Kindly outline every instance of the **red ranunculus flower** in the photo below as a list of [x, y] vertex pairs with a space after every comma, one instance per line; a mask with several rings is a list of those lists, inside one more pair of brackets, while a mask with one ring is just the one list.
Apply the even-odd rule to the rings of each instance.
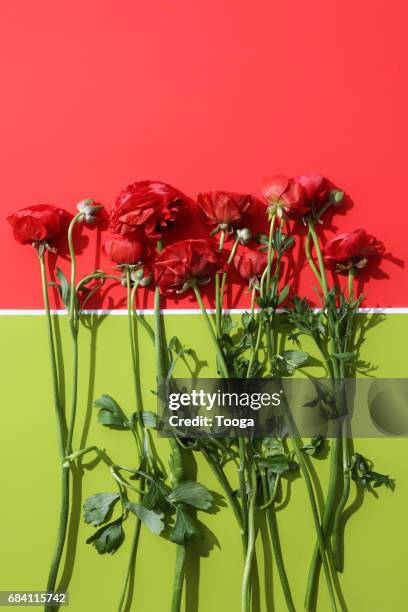
[[198, 209], [205, 222], [220, 230], [224, 230], [231, 231], [232, 226], [240, 225], [244, 216], [253, 206], [255, 201], [252, 195], [246, 194], [241, 194], [224, 191], [215, 191], [207, 193], [200, 193], [197, 198]]
[[305, 191], [301, 184], [294, 179], [290, 179], [284, 176], [276, 175], [267, 179], [262, 183], [261, 188], [264, 197], [269, 206], [268, 207], [269, 216], [275, 212], [280, 216], [284, 213], [290, 218], [296, 219], [302, 216], [308, 212], [309, 208]]
[[259, 280], [266, 267], [268, 258], [266, 252], [254, 251], [248, 251], [246, 252], [235, 255], [234, 260], [234, 264], [236, 269], [242, 278], [249, 281], [250, 286], [259, 285]]
[[370, 235], [363, 229], [357, 229], [351, 232], [339, 234], [328, 241], [325, 246], [323, 252], [324, 261], [329, 268], [334, 269], [338, 272], [344, 272], [353, 267], [359, 269], [365, 268], [370, 258], [381, 256], [384, 252], [384, 248], [383, 244]]
[[160, 288], [162, 294], [180, 293], [192, 287], [194, 283], [205, 284], [218, 272], [223, 270], [225, 266], [224, 257], [215, 245], [206, 240], [200, 239], [190, 239], [177, 242], [164, 248], [158, 255], [153, 265], [153, 269], [156, 283]]
[[115, 239], [106, 242], [103, 246], [103, 252], [109, 259], [118, 265], [133, 265], [139, 263], [142, 259], [144, 251], [144, 246], [142, 242], [130, 240], [126, 238], [122, 238], [120, 239]]
[[308, 204], [311, 206], [318, 205], [322, 203], [326, 200], [328, 193], [327, 187], [327, 183], [326, 179], [322, 176], [317, 174], [311, 174], [307, 175], [301, 175], [296, 177], [295, 181], [300, 184], [303, 188], [305, 192]]
[[177, 221], [185, 211], [190, 199], [178, 190], [163, 182], [157, 181], [139, 181], [125, 188], [120, 194], [110, 212], [110, 222], [113, 233], [129, 238], [139, 238], [144, 234], [149, 238], [160, 238], [160, 233], [169, 223]]
[[46, 242], [58, 237], [63, 228], [63, 221], [69, 216], [64, 210], [54, 206], [46, 204], [38, 204], [23, 209], [7, 217], [7, 220], [13, 228], [13, 233], [16, 240], [23, 244], [28, 244]]

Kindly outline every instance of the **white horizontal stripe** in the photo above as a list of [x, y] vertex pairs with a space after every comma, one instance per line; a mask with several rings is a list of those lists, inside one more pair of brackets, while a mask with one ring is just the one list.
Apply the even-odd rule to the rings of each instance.
[[[40, 309], [0, 309], [0, 316], [43, 316], [46, 310]], [[408, 307], [399, 307], [377, 308], [360, 308], [359, 313], [367, 313], [372, 314], [376, 313], [391, 314], [408, 314]], [[164, 309], [160, 312], [165, 315], [195, 315], [201, 313], [200, 309], [194, 308], [189, 309], [183, 308], [178, 309]], [[110, 310], [108, 309], [99, 309], [95, 310], [84, 310], [83, 314], [109, 315], [122, 316], [127, 315], [127, 310], [123, 309]], [[224, 309], [223, 312], [233, 314], [241, 314], [250, 310], [248, 309], [238, 308], [236, 309]], [[137, 314], [154, 315], [154, 309], [138, 309]], [[51, 314], [56, 315], [62, 315], [66, 314], [66, 310], [51, 310]], [[215, 314], [215, 309], [208, 309], [208, 313]], [[278, 314], [284, 312], [284, 309], [277, 309]]]

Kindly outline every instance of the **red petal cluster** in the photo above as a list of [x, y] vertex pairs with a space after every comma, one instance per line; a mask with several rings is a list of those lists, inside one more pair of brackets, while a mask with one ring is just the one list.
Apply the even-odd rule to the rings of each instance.
[[110, 224], [113, 233], [131, 239], [139, 239], [144, 235], [151, 239], [158, 239], [162, 230], [170, 224], [179, 220], [185, 211], [190, 199], [178, 190], [164, 182], [147, 180], [137, 182], [125, 188], [120, 194], [110, 212]]
[[218, 272], [223, 271], [226, 262], [215, 244], [203, 239], [190, 239], [177, 242], [165, 248], [159, 253], [153, 266], [156, 283], [160, 288], [162, 294], [180, 293], [192, 287], [195, 282], [200, 285], [205, 284]]

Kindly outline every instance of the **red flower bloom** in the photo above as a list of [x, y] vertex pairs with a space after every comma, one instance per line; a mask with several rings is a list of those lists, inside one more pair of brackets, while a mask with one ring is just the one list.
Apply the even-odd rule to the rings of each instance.
[[252, 195], [246, 194], [241, 194], [224, 191], [213, 191], [215, 192], [203, 193], [198, 194], [197, 202], [200, 213], [205, 222], [221, 230], [231, 231], [231, 226], [235, 226], [241, 223], [245, 214], [253, 207], [255, 201]]
[[309, 209], [305, 191], [301, 184], [294, 179], [290, 179], [284, 176], [276, 175], [267, 179], [262, 183], [261, 188], [264, 197], [268, 205], [268, 212], [270, 216], [275, 210], [279, 217], [284, 213], [290, 218], [296, 219], [307, 213]]
[[242, 278], [249, 281], [250, 286], [253, 286], [260, 278], [266, 267], [268, 258], [266, 252], [254, 251], [249, 251], [235, 255], [234, 260], [234, 264], [236, 269]]
[[138, 241], [132, 241], [125, 238], [114, 239], [105, 243], [103, 246], [103, 252], [109, 259], [118, 265], [133, 265], [138, 263], [141, 261], [144, 251], [144, 246], [142, 242]]
[[165, 248], [159, 253], [153, 266], [155, 281], [163, 294], [180, 293], [192, 287], [193, 283], [206, 284], [218, 272], [225, 268], [224, 258], [216, 246], [204, 239], [190, 239], [177, 242]]
[[323, 203], [326, 199], [328, 194], [327, 189], [327, 183], [326, 179], [322, 176], [317, 174], [312, 174], [308, 175], [301, 175], [296, 177], [295, 181], [300, 184], [303, 188], [305, 192], [307, 200], [310, 206], [311, 206]]
[[349, 233], [343, 233], [334, 237], [326, 243], [323, 252], [324, 261], [329, 268], [334, 269], [338, 272], [344, 272], [351, 268], [363, 269], [366, 266], [370, 258], [381, 256], [384, 252], [384, 245], [372, 236], [366, 233], [364, 229], [357, 229]]
[[125, 188], [118, 197], [110, 213], [110, 222], [113, 233], [129, 238], [140, 238], [144, 234], [149, 238], [159, 238], [162, 230], [171, 222], [177, 221], [185, 210], [187, 205], [190, 201], [188, 197], [173, 187], [163, 182], [155, 181], [139, 181]]
[[51, 240], [59, 235], [63, 228], [63, 222], [68, 216], [65, 210], [47, 204], [38, 204], [23, 209], [7, 217], [7, 220], [13, 228], [14, 239], [23, 244], [29, 244], [43, 242]]

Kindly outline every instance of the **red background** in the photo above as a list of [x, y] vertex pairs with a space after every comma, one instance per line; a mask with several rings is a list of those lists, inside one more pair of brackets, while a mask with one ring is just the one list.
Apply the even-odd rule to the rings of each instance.
[[[42, 308], [37, 265], [32, 249], [15, 244], [4, 216], [31, 203], [48, 202], [72, 209], [77, 200], [90, 196], [110, 206], [118, 192], [129, 182], [146, 178], [165, 180], [193, 197], [199, 191], [220, 188], [258, 193], [261, 180], [271, 174], [323, 173], [349, 194], [355, 204], [348, 214], [334, 218], [335, 227], [346, 230], [361, 226], [382, 239], [394, 257], [406, 261], [408, 250], [406, 231], [406, 207], [408, 102], [406, 32], [408, 4], [403, 0], [388, 3], [378, 0], [296, 0], [281, 2], [274, 0], [209, 0], [203, 1], [179, 0], [71, 0], [67, 2], [51, 0], [2, 2], [0, 43], [2, 92], [0, 103], [2, 192], [0, 234], [2, 273], [0, 308]], [[387, 278], [373, 279], [365, 289], [369, 306], [408, 306], [405, 269], [397, 261], [385, 260], [380, 267]], [[94, 266], [94, 235], [79, 264], [82, 271]], [[300, 290], [312, 296], [313, 279], [305, 273]]]

